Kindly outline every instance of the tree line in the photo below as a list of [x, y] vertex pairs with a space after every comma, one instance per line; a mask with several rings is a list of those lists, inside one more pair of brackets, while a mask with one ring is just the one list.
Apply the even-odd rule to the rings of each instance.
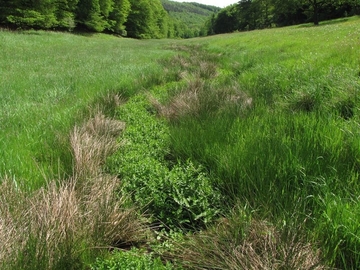
[[176, 37], [185, 38], [238, 31], [250, 30], [298, 24], [312, 21], [316, 25], [319, 21], [353, 15], [360, 14], [360, 0], [242, 0], [223, 9], [195, 3], [179, 3], [166, 0], [0, 0], [0, 26], [18, 29], [46, 29], [71, 31], [75, 30], [112, 33], [135, 38], [171, 38]]
[[320, 21], [360, 14], [360, 0], [242, 0], [235, 4], [231, 5], [221, 10], [216, 15], [215, 13], [207, 23], [208, 34], [215, 34], [258, 29], [299, 24], [309, 22], [313, 22], [316, 26]]
[[165, 10], [160, 0], [0, 0], [0, 24], [9, 28], [22, 29], [41, 29], [62, 30], [71, 31], [75, 29], [88, 31], [113, 33], [136, 38], [158, 38], [181, 37], [182, 34], [177, 22], [171, 18]]

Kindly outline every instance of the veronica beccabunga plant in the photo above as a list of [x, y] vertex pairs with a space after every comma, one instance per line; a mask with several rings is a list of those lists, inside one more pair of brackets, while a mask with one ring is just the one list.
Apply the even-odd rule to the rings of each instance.
[[166, 158], [169, 154], [169, 133], [166, 123], [155, 115], [151, 105], [145, 96], [139, 95], [131, 99], [126, 104], [119, 108], [119, 118], [127, 123], [127, 127], [121, 138], [122, 142], [118, 151], [108, 159], [108, 169], [113, 173], [118, 174], [122, 182], [121, 192], [131, 194], [132, 202], [147, 209], [148, 213], [152, 214], [155, 219], [171, 229], [182, 227], [189, 229], [201, 227], [215, 218], [219, 212], [221, 199], [220, 192], [215, 189], [211, 180], [202, 166], [196, 165], [189, 160], [185, 162], [171, 161]]

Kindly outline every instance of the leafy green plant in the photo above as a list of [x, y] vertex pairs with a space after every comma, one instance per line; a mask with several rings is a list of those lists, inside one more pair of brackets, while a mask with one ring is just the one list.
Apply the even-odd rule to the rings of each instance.
[[127, 123], [127, 128], [122, 137], [122, 145], [118, 152], [108, 159], [108, 168], [110, 172], [118, 174], [122, 180], [122, 192], [131, 196], [133, 203], [148, 209], [150, 214], [170, 228], [181, 227], [193, 228], [202, 226], [216, 217], [220, 208], [221, 197], [218, 191], [213, 188], [212, 180], [208, 177], [204, 168], [189, 161], [183, 163], [167, 160], [169, 150], [169, 136], [167, 127], [164, 121], [152, 114], [151, 105], [145, 96], [135, 96], [119, 109], [119, 118]]
[[117, 251], [112, 254], [111, 257], [106, 259], [98, 258], [96, 262], [90, 266], [90, 270], [110, 270], [131, 269], [135, 270], [139, 269], [144, 270], [169, 270], [174, 269], [170, 263], [163, 264], [159, 257], [154, 257], [150, 254], [144, 253], [142, 250], [133, 249], [129, 251]]

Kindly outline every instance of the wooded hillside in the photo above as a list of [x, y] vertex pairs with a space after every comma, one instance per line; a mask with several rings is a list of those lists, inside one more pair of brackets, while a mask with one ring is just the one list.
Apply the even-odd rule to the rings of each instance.
[[62, 0], [55, 1], [49, 0], [12, 0], [6, 1], [0, 0], [0, 23], [3, 27], [7, 27], [13, 29], [43, 29], [69, 31], [78, 30], [85, 31], [113, 33], [136, 38], [165, 38], [182, 37], [180, 38], [192, 37], [200, 35], [203, 26], [213, 12], [220, 10], [219, 8], [193, 3], [181, 3], [164, 0]]
[[168, 13], [170, 17], [175, 23], [177, 26], [176, 30], [179, 37], [187, 38], [199, 36], [203, 36], [207, 35], [208, 30], [207, 22], [210, 20], [211, 16], [221, 10], [220, 8], [214, 6], [210, 6], [197, 3], [182, 3], [166, 0], [161, 0], [164, 8]]
[[186, 38], [238, 31], [244, 31], [313, 22], [316, 26], [320, 21], [360, 14], [360, 0], [242, 0], [237, 3], [222, 9], [197, 3], [181, 3], [168, 0], [34, 0], [0, 0], [0, 25], [13, 29], [43, 29], [67, 31], [79, 30], [84, 31], [113, 33], [134, 38]]

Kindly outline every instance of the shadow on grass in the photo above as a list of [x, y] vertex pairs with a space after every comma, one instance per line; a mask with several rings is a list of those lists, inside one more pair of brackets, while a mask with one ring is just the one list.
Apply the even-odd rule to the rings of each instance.
[[[319, 25], [314, 25], [314, 23], [312, 22], [299, 25], [298, 28], [318, 27], [329, 25], [338, 24], [346, 22], [350, 20], [351, 20], [352, 17], [345, 17], [347, 18], [342, 18], [330, 20], [322, 21], [319, 22]], [[357, 17], [359, 16], [354, 16]]]

